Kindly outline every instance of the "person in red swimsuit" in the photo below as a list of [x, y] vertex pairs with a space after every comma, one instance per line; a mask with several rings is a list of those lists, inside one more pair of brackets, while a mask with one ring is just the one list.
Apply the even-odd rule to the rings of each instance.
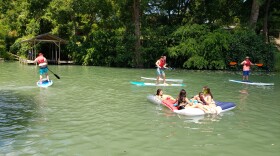
[[46, 75], [46, 79], [49, 81], [48, 71], [47, 64], [47, 60], [43, 55], [42, 53], [39, 53], [38, 57], [34, 60], [34, 63], [38, 63], [38, 64], [40, 68], [39, 72], [40, 74], [40, 82], [42, 83], [43, 76], [44, 74]]
[[157, 60], [156, 64], [157, 68], [157, 76], [156, 83], [159, 84], [159, 78], [161, 77], [163, 79], [163, 83], [166, 84], [166, 79], [165, 75], [164, 70], [165, 69], [167, 64], [166, 63], [166, 56], [160, 56], [162, 57], [158, 60]]

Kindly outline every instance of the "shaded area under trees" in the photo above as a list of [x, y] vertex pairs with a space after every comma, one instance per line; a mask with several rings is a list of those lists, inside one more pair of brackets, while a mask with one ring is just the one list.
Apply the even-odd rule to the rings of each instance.
[[153, 67], [156, 60], [162, 55], [167, 55], [169, 64], [174, 67], [193, 69], [228, 69], [230, 60], [239, 62], [247, 55], [251, 56], [254, 62], [263, 62], [271, 71], [275, 65], [274, 55], [278, 50], [270, 39], [274, 37], [279, 37], [280, 19], [280, 5], [279, 0], [215, 0], [211, 1], [199, 0], [125, 0], [121, 1], [115, 0], [51, 0], [47, 1], [33, 0], [23, 0], [5, 1], [1, 0], [0, 5], [0, 58], [8, 52], [19, 55], [25, 55], [25, 49], [30, 47], [22, 47], [17, 44], [23, 40], [45, 33], [50, 33], [70, 41], [62, 50], [64, 54], [69, 55], [76, 64], [89, 65], [123, 67], [141, 67], [148, 68]]

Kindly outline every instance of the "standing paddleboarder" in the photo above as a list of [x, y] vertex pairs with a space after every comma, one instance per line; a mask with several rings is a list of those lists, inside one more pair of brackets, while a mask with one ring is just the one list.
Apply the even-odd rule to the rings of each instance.
[[40, 83], [42, 83], [43, 75], [46, 75], [46, 78], [49, 82], [48, 69], [47, 64], [47, 60], [43, 55], [42, 53], [39, 53], [38, 57], [34, 60], [34, 63], [38, 63], [38, 64], [40, 68], [39, 72], [40, 76]]
[[240, 64], [243, 65], [243, 82], [244, 80], [248, 81], [248, 79], [250, 72], [250, 66], [252, 65], [256, 65], [254, 64], [250, 61], [250, 60], [249, 56], [246, 56], [245, 60]]
[[161, 56], [161, 58], [156, 61], [157, 71], [157, 75], [156, 84], [160, 84], [159, 83], [160, 76], [163, 80], [163, 84], [166, 84], [166, 78], [164, 70], [165, 69], [167, 64], [166, 63], [166, 56]]

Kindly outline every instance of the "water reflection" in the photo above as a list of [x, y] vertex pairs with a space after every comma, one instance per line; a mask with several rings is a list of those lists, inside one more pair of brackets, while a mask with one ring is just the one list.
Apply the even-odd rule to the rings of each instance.
[[240, 98], [239, 104], [239, 108], [240, 110], [244, 110], [245, 109], [245, 105], [247, 102], [247, 101], [249, 94], [248, 85], [247, 84], [243, 84], [242, 87], [241, 91], [240, 89], [239, 91], [240, 95], [239, 93], [239, 100]]

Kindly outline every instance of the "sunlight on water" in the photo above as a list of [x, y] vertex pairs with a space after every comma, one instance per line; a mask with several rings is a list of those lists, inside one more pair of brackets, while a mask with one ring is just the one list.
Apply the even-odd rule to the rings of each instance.
[[[162, 155], [198, 155], [233, 156], [238, 155], [275, 156], [280, 153], [279, 131], [280, 127], [280, 106], [279, 73], [253, 73], [250, 79], [259, 82], [274, 82], [275, 86], [265, 87], [245, 85], [229, 82], [229, 79], [241, 79], [241, 72], [172, 70], [166, 72], [168, 78], [183, 79], [186, 86], [188, 97], [195, 95], [206, 85], [210, 87], [216, 100], [234, 102], [237, 106], [234, 110], [216, 115], [210, 115], [190, 117], [176, 114], [172, 112], [164, 106], [151, 103], [146, 98], [148, 94], [155, 94], [157, 87], [142, 87], [131, 85], [129, 81], [141, 81], [140, 76], [151, 77], [155, 76], [155, 69], [131, 69], [96, 67], [70, 66], [49, 66], [62, 79], [58, 79], [50, 73], [50, 77], [54, 82], [53, 86], [46, 88], [39, 88], [35, 85], [38, 79], [38, 69], [34, 66], [21, 65], [17, 63], [0, 63], [1, 72], [0, 83], [0, 155], [86, 155], [104, 155], [108, 156], [125, 155], [143, 155], [147, 156]], [[176, 97], [182, 87], [161, 87], [165, 93]]]

